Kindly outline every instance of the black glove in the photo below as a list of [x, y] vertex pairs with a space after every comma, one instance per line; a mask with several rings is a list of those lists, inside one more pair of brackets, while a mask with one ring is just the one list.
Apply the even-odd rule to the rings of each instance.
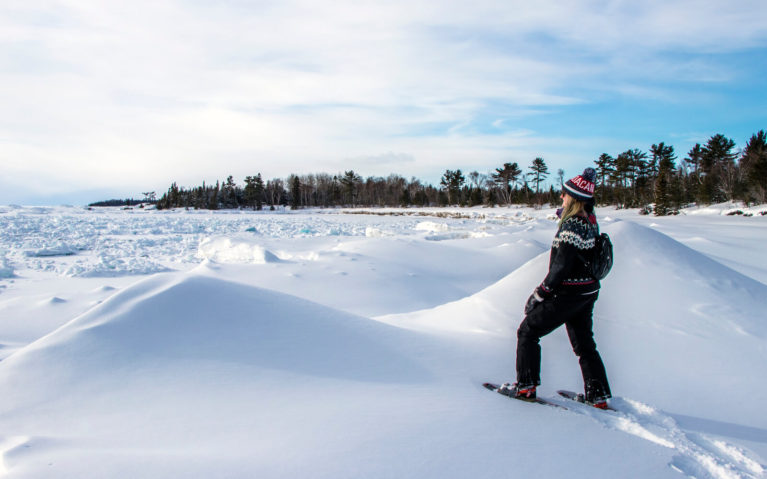
[[531, 295], [528, 299], [525, 306], [525, 315], [529, 314], [536, 306], [542, 302], [547, 298], [551, 296], [551, 293], [546, 291], [542, 286], [538, 286]]

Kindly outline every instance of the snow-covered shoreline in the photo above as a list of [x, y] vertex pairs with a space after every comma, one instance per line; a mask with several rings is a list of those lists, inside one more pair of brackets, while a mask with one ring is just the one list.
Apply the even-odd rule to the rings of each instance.
[[[276, 212], [88, 209], [71, 207], [0, 207], [0, 431], [1, 477], [471, 477], [490, 466], [500, 477], [517, 477], [518, 464], [534, 460], [537, 477], [665, 477], [764, 478], [767, 454], [766, 387], [761, 380], [767, 359], [767, 218], [759, 207], [725, 204], [685, 210], [676, 217], [640, 216], [636, 210], [598, 209], [601, 227], [614, 238], [617, 265], [604, 284], [595, 312], [595, 333], [616, 394], [614, 415], [583, 409], [565, 412], [505, 400], [482, 389], [480, 382], [513, 380], [514, 342], [524, 300], [544, 274], [554, 230], [553, 208], [459, 208], [332, 210]], [[543, 339], [543, 394], [580, 387], [580, 372], [563, 330]], [[738, 209], [753, 216], [727, 214]]]

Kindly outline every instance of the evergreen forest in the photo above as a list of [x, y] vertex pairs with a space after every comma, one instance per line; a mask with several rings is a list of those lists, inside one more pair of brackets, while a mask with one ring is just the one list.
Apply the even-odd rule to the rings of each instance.
[[[427, 184], [414, 177], [410, 179], [394, 174], [384, 177], [363, 177], [353, 170], [333, 175], [325, 173], [299, 175], [291, 174], [287, 179], [277, 178], [264, 181], [260, 173], [244, 178], [244, 184], [237, 184], [231, 175], [223, 182], [190, 188], [180, 187], [174, 182], [156, 203], [158, 209], [178, 208], [213, 209], [250, 208], [257, 210], [282, 206], [294, 209], [310, 207], [437, 206], [498, 206], [516, 204], [537, 205], [558, 204], [561, 184], [581, 171], [567, 174], [560, 168], [553, 174], [543, 158], [537, 157], [525, 168], [514, 162], [504, 164], [487, 173], [446, 170], [438, 186]], [[704, 144], [697, 143], [681, 160], [673, 147], [662, 142], [652, 145], [647, 152], [634, 147], [614, 156], [604, 152], [594, 162], [597, 178], [595, 197], [599, 205], [614, 205], [620, 208], [641, 208], [643, 212], [660, 216], [676, 213], [679, 208], [692, 204], [709, 204], [732, 200], [740, 200], [746, 203], [767, 203], [767, 134], [762, 130], [750, 137], [744, 148], [737, 149], [734, 141], [720, 134], [714, 135]]]

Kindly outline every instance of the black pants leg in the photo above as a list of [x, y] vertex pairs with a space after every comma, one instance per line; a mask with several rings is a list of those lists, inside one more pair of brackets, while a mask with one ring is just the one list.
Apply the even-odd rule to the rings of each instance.
[[550, 333], [565, 323], [572, 347], [579, 359], [586, 391], [595, 391], [600, 387], [603, 394], [610, 396], [610, 391], [604, 366], [593, 339], [592, 322], [593, 307], [598, 294], [571, 298], [567, 297], [555, 297], [541, 303], [527, 315], [518, 329], [517, 358], [517, 381], [521, 384], [540, 384], [540, 367], [541, 357], [540, 338]]
[[541, 357], [540, 338], [552, 332], [564, 323], [566, 319], [557, 313], [556, 305], [553, 300], [546, 300], [537, 306], [528, 314], [520, 325], [517, 332], [517, 354], [516, 358], [517, 382], [522, 385], [540, 385], [540, 369]]
[[586, 395], [588, 400], [597, 397], [612, 397], [604, 365], [600, 355], [597, 350], [593, 336], [593, 322], [592, 318], [593, 306], [596, 300], [595, 296], [588, 309], [588, 314], [577, 315], [566, 322], [567, 331], [574, 353], [578, 356], [583, 378]]

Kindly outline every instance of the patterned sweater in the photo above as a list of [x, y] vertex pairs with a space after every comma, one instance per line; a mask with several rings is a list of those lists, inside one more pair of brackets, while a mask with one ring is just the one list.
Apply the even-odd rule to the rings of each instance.
[[599, 290], [600, 284], [587, 270], [584, 258], [591, 258], [595, 244], [595, 239], [599, 232], [595, 217], [591, 214], [588, 218], [581, 216], [574, 216], [566, 220], [560, 227], [553, 241], [550, 257], [549, 270], [547, 276], [541, 284], [541, 287], [546, 294], [567, 295], [592, 294]]

